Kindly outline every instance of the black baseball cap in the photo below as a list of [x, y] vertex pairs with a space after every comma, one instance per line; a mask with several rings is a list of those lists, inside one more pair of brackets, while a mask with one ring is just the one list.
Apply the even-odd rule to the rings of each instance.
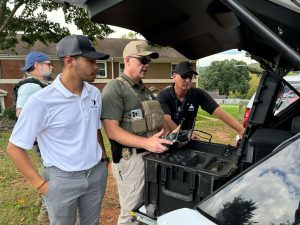
[[198, 74], [194, 69], [192, 64], [187, 61], [183, 61], [176, 65], [175, 70], [174, 68], [174, 73], [181, 74], [179, 75], [184, 75], [188, 73], [192, 73], [193, 74], [198, 75]]
[[71, 35], [63, 38], [62, 38], [56, 46], [57, 56], [60, 58], [67, 56], [81, 55], [82, 56], [89, 58], [96, 59], [102, 59], [104, 60], [109, 58], [109, 55], [103, 53], [97, 52], [91, 41], [87, 36], [83, 35]]

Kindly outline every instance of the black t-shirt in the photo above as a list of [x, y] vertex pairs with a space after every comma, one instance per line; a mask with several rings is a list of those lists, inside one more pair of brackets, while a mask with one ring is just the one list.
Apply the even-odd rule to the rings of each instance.
[[191, 87], [188, 92], [185, 98], [182, 102], [176, 97], [174, 90], [174, 85], [161, 90], [157, 95], [157, 99], [160, 103], [163, 110], [165, 114], [169, 114], [174, 122], [175, 122], [178, 126], [183, 118], [182, 130], [188, 130], [193, 128], [194, 122], [199, 106], [204, 110], [210, 114], [212, 114], [219, 105], [215, 101], [207, 92], [198, 88]]

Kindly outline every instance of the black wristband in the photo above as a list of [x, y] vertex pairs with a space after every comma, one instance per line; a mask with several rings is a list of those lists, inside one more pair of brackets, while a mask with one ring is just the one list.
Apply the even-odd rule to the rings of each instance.
[[101, 162], [109, 162], [109, 158], [107, 157], [103, 158], [102, 157]]
[[43, 186], [45, 185], [47, 181], [45, 179], [44, 181], [41, 185], [36, 188], [36, 190], [38, 190]]

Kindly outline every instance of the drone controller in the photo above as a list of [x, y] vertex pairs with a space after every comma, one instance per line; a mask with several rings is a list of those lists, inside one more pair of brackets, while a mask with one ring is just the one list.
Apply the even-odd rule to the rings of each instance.
[[182, 130], [178, 133], [170, 133], [165, 137], [164, 138], [173, 142], [174, 143], [182, 143], [190, 140], [190, 130]]

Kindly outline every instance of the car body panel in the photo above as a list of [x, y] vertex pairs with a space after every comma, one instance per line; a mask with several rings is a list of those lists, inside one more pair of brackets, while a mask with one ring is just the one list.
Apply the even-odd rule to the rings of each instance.
[[[291, 224], [297, 221], [299, 222], [300, 217], [299, 212], [295, 219], [295, 212], [299, 211], [300, 189], [300, 156], [299, 152], [300, 146], [300, 136], [299, 134], [289, 140], [276, 150], [268, 157], [263, 160], [254, 167], [246, 171], [224, 188], [217, 192], [201, 203], [198, 207], [216, 219], [221, 224], [246, 224], [239, 221], [247, 218], [237, 211], [241, 210], [248, 210], [248, 220], [256, 224]], [[227, 218], [226, 214], [232, 216]], [[265, 185], [267, 181], [269, 185]], [[251, 209], [251, 201], [253, 205]]]
[[197, 211], [190, 209], [186, 208], [182, 208], [182, 209], [175, 210], [162, 216], [158, 218], [157, 223], [157, 225], [181, 225], [185, 224], [192, 225], [200, 225], [198, 224], [205, 225], [215, 225], [217, 224], [213, 222], [197, 212]]

